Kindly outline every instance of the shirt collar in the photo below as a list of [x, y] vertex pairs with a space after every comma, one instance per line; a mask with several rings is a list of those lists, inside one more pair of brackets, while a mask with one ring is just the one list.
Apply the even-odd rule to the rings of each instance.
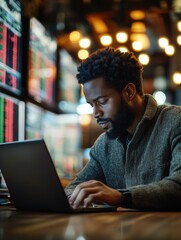
[[154, 99], [152, 95], [148, 94], [145, 94], [145, 101], [147, 101], [146, 108], [143, 116], [141, 121], [145, 119], [149, 119], [149, 120], [153, 119], [157, 111], [158, 107], [156, 100]]

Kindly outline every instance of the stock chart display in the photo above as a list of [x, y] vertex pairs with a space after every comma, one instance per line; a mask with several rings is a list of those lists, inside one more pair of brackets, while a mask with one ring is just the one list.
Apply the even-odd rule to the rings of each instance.
[[24, 121], [25, 107], [24, 102], [20, 101], [16, 99], [1, 93], [0, 94], [0, 143], [7, 142], [15, 141], [24, 139]]
[[36, 19], [32, 18], [30, 22], [30, 29], [29, 50], [29, 54], [28, 77], [28, 91], [30, 95], [40, 101], [44, 101], [50, 103], [55, 101], [55, 94], [56, 72], [57, 72], [56, 65], [56, 57], [57, 43], [50, 35], [41, 23]]
[[0, 0], [0, 86], [14, 92], [18, 94], [21, 93], [21, 47], [22, 41], [21, 43], [22, 35], [22, 20], [21, 16], [22, 14], [22, 10], [20, 1], [12, 0]]

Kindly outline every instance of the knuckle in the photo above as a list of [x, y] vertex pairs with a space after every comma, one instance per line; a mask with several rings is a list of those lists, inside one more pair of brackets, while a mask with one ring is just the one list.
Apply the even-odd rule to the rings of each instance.
[[88, 197], [84, 199], [84, 204], [88, 206], [89, 205], [93, 202], [94, 199], [92, 195], [89, 195]]
[[82, 184], [77, 185], [77, 187], [76, 187], [79, 192], [81, 190], [83, 186], [82, 185], [84, 184], [80, 183]]
[[93, 185], [101, 185], [101, 182], [96, 180], [92, 180], [89, 182]]
[[87, 199], [88, 199], [90, 203], [91, 202], [95, 199], [94, 198], [92, 194], [90, 194]]
[[81, 192], [82, 195], [86, 195], [87, 194], [87, 190], [86, 189], [82, 189]]

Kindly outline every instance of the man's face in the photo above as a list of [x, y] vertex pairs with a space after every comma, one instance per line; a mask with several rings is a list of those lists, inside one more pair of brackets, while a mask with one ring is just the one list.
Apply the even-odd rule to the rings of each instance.
[[114, 89], [106, 85], [104, 78], [100, 77], [90, 81], [84, 84], [84, 93], [87, 101], [93, 108], [93, 114], [96, 119], [97, 119], [97, 123], [105, 130], [110, 138], [114, 138], [118, 137], [129, 127], [133, 120], [134, 116], [133, 112], [128, 105], [123, 99], [121, 91], [117, 91]]

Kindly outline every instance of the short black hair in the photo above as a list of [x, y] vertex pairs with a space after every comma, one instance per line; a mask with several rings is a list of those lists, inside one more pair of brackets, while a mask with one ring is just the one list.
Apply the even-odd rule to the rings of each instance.
[[122, 52], [118, 49], [111, 47], [107, 47], [105, 48], [99, 49], [91, 54], [88, 58], [82, 61], [78, 68], [78, 72], [76, 76], [80, 84], [83, 84], [94, 79], [99, 77], [103, 77], [109, 86], [118, 90], [122, 90], [128, 83], [133, 83], [136, 87], [137, 92], [139, 95], [143, 95], [142, 82], [142, 77], [143, 67], [141, 64], [132, 52]]

